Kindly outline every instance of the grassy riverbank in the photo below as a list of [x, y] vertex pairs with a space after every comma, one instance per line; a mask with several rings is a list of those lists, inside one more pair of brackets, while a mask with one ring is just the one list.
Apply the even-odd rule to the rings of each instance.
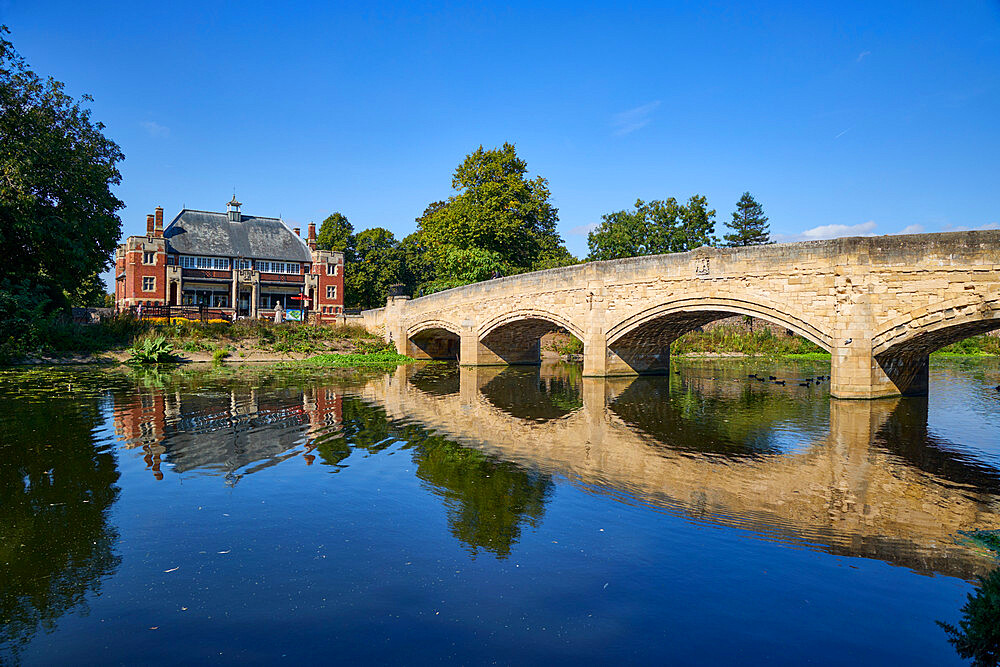
[[306, 355], [339, 353], [361, 355], [377, 354], [392, 349], [378, 336], [357, 325], [319, 326], [290, 323], [278, 325], [262, 321], [240, 321], [236, 323], [204, 323], [185, 321], [170, 323], [153, 323], [124, 316], [91, 325], [60, 323], [52, 325], [26, 348], [16, 349], [0, 347], [0, 363], [5, 364], [34, 359], [58, 361], [70, 357], [82, 361], [104, 355], [120, 357], [131, 349], [161, 337], [172, 350], [190, 360], [234, 360], [286, 355]]
[[733, 325], [728, 327], [724, 325], [702, 332], [687, 332], [671, 344], [671, 355], [679, 356], [718, 355], [781, 357], [790, 356], [801, 358], [828, 358], [829, 354], [821, 348], [802, 337], [777, 335], [769, 329], [763, 328], [749, 332], [745, 327]]
[[[716, 356], [783, 357], [798, 359], [829, 359], [829, 353], [801, 336], [788, 336], [776, 334], [769, 329], [750, 331], [741, 326], [719, 326], [704, 332], [690, 332], [677, 339], [671, 346], [671, 354], [675, 356]], [[936, 351], [934, 355], [947, 357], [1000, 356], [1000, 337], [985, 335], [971, 337]]]

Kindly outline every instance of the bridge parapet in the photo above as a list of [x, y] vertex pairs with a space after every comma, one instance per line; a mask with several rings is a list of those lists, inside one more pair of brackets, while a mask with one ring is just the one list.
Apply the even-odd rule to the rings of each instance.
[[926, 392], [928, 353], [946, 344], [1000, 326], [1000, 230], [913, 235], [851, 238], [742, 248], [700, 248], [690, 252], [595, 262], [486, 281], [411, 300], [392, 296], [383, 313], [385, 335], [403, 352], [431, 358], [447, 355], [469, 365], [537, 363], [539, 338], [550, 330], [566, 330], [584, 343], [584, 374], [592, 377], [668, 372], [670, 343], [688, 330], [733, 314], [749, 315], [779, 324], [831, 352], [831, 392], [838, 398], [869, 398]]

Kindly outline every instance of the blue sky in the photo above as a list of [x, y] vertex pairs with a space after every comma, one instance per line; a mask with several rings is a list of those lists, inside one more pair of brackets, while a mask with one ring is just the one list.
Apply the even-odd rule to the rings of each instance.
[[449, 196], [451, 172], [469, 151], [513, 141], [532, 173], [547, 177], [560, 217], [560, 230], [572, 253], [586, 255], [586, 230], [604, 214], [643, 199], [705, 195], [718, 213], [720, 233], [742, 191], [750, 190], [763, 205], [778, 239], [795, 240], [856, 233], [881, 234], [1000, 226], [1000, 2], [778, 3], [734, 6], [702, 3], [524, 3], [478, 7], [456, 3], [363, 5], [358, 3], [94, 3], [0, 0], [0, 22], [10, 26], [15, 46], [37, 72], [63, 80], [72, 95], [93, 94], [93, 113], [125, 151], [122, 186], [124, 234], [143, 233], [146, 213], [161, 204], [169, 220], [182, 206], [221, 211], [235, 188], [247, 214], [276, 215], [302, 227], [338, 209], [359, 229], [384, 225], [402, 238], [428, 203]]

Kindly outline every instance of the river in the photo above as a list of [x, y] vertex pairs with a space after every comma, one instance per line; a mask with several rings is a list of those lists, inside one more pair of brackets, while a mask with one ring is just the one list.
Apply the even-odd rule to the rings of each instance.
[[54, 664], [292, 663], [296, 661], [499, 664], [642, 662], [756, 664], [964, 664], [937, 622], [958, 623], [966, 597], [995, 565], [991, 553], [964, 539], [962, 531], [1000, 529], [1000, 363], [996, 359], [934, 359], [928, 399], [830, 400], [825, 362], [675, 360], [669, 377], [583, 379], [579, 365], [464, 369], [451, 364], [410, 365], [391, 371], [219, 366], [152, 370], [61, 368], [0, 370], [0, 663]]

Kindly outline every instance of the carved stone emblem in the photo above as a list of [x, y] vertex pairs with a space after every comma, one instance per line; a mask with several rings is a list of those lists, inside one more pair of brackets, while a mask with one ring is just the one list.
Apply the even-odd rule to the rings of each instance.
[[694, 259], [694, 271], [697, 276], [702, 277], [707, 277], [710, 273], [710, 257], [703, 257]]

